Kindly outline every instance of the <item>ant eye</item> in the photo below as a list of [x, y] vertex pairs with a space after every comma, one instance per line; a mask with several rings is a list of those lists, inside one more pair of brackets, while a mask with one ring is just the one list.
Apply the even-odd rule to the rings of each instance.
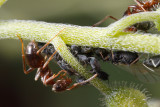
[[60, 90], [61, 89], [61, 85], [56, 85], [55, 88], [56, 90]]

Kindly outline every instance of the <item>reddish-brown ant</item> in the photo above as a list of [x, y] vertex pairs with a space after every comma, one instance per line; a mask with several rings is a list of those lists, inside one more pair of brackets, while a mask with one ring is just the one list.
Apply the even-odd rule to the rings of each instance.
[[[151, 0], [145, 1], [133, 0], [138, 4], [136, 5], [128, 6], [128, 9], [125, 11], [123, 16], [129, 16], [129, 15], [142, 12], [151, 11], [155, 10], [156, 6], [159, 5], [159, 0]], [[145, 31], [149, 30], [150, 28], [154, 26], [154, 24], [150, 22], [141, 22], [143, 23], [138, 23], [132, 26], [127, 28], [127, 29], [124, 30], [127, 31], [137, 31], [137, 29]], [[109, 18], [111, 18], [115, 20], [117, 20], [117, 19], [111, 16], [106, 16], [106, 17], [95, 24], [94, 23], [93, 27], [97, 26], [102, 23]]]
[[[153, 11], [158, 4], [159, 6], [159, 0], [151, 0], [145, 1], [133, 0], [138, 4], [136, 5], [129, 6], [127, 10], [125, 11], [124, 16], [126, 16], [137, 13], [149, 11]], [[124, 30], [127, 31], [137, 31], [137, 29], [145, 31], [149, 30], [152, 26], [153, 27], [154, 24], [150, 22], [141, 22], [143, 23], [139, 23], [132, 25], [134, 26], [129, 27], [126, 29]]]
[[[38, 80], [39, 77], [41, 77], [41, 81], [42, 81], [44, 85], [51, 85], [53, 86], [52, 90], [56, 92], [62, 92], [60, 91], [70, 90], [78, 86], [78, 85], [82, 85], [90, 81], [96, 77], [97, 77], [97, 74], [94, 75], [90, 78], [86, 80], [79, 83], [76, 83], [72, 85], [72, 86], [68, 88], [68, 86], [72, 83], [72, 79], [68, 78], [64, 78], [66, 75], [67, 71], [63, 70], [59, 71], [56, 75], [52, 73], [52, 72], [48, 65], [49, 63], [52, 59], [55, 54], [56, 54], [57, 50], [49, 57], [47, 61], [46, 62], [46, 57], [44, 57], [41, 55], [41, 51], [46, 48], [46, 47], [57, 35], [61, 33], [64, 29], [63, 29], [55, 36], [46, 43], [43, 47], [39, 49], [37, 44], [34, 40], [30, 42], [27, 46], [25, 53], [24, 50], [24, 46], [23, 41], [18, 35], [16, 36], [20, 39], [22, 46], [22, 53], [23, 65], [24, 73], [27, 74], [31, 72], [35, 69], [37, 68], [38, 69], [35, 77], [35, 80]], [[59, 77], [55, 82], [54, 80], [55, 78], [61, 74], [61, 73], [65, 73]], [[26, 68], [26, 62], [29, 67], [29, 68], [27, 71]], [[61, 45], [57, 48], [59, 49]]]
[[[22, 53], [23, 65], [24, 73], [27, 74], [31, 72], [35, 69], [38, 68], [37, 73], [35, 77], [35, 81], [36, 79], [37, 81], [40, 76], [43, 83], [44, 84], [46, 85], [53, 84], [52, 81], [48, 82], [46, 82], [47, 80], [48, 79], [53, 75], [51, 70], [50, 69], [48, 65], [51, 60], [52, 59], [54, 55], [57, 51], [54, 52], [46, 62], [46, 58], [43, 57], [40, 52], [54, 39], [57, 35], [61, 33], [64, 29], [62, 30], [56, 35], [46, 43], [43, 47], [39, 49], [37, 44], [34, 40], [30, 42], [27, 46], [25, 53], [24, 50], [24, 46], [23, 41], [19, 36], [19, 35], [16, 36], [20, 39], [22, 46]], [[28, 71], [27, 69], [26, 71], [26, 62], [29, 67]], [[60, 47], [59, 45], [58, 50]]]
[[138, 4], [136, 5], [129, 6], [127, 10], [125, 11], [124, 16], [126, 16], [137, 13], [141, 12], [152, 11], [153, 11], [154, 6], [159, 4], [159, 0], [153, 0], [145, 1], [133, 0]]

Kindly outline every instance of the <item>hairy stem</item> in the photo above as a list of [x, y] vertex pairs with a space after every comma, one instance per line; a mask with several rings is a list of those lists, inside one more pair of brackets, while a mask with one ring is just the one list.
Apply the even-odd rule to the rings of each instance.
[[[156, 12], [147, 12], [135, 14], [124, 18], [116, 22], [108, 27], [99, 28], [97, 27], [85, 27], [70, 25], [50, 23], [31, 21], [18, 20], [14, 20], [0, 21], [0, 39], [18, 39], [16, 35], [17, 33], [23, 39], [33, 40], [33, 39], [39, 42], [46, 42], [48, 41], [61, 30], [65, 28], [64, 32], [63, 30], [51, 43], [55, 46], [56, 50], [61, 43], [62, 47], [58, 50], [59, 53], [63, 58], [69, 64], [79, 73], [86, 78], [88, 78], [92, 76], [86, 71], [84, 67], [80, 65], [76, 58], [73, 57], [73, 56], [67, 48], [66, 45], [67, 44], [73, 45], [72, 44], [83, 46], [89, 46], [102, 48], [106, 48], [110, 49], [111, 47], [114, 49], [132, 51], [147, 53], [152, 53], [159, 54], [160, 52], [160, 36], [157, 34], [139, 33], [123, 32], [123, 28], [124, 29], [133, 24], [138, 22], [145, 21], [153, 21], [155, 24], [157, 29], [160, 29], [160, 15], [158, 11]], [[93, 80], [92, 79], [91, 84], [94, 86], [104, 94], [107, 95], [110, 93], [110, 95], [114, 95], [115, 91], [113, 94], [109, 92], [112, 92], [110, 88], [102, 81], [97, 78]], [[123, 92], [122, 95], [125, 93], [126, 91]]]

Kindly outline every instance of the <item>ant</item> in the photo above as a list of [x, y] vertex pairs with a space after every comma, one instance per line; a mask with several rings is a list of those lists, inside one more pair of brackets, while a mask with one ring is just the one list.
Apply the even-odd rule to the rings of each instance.
[[[153, 11], [158, 4], [159, 6], [159, 0], [151, 0], [145, 1], [133, 0], [138, 4], [136, 5], [128, 6], [128, 9], [125, 11], [123, 16], [128, 16], [132, 14], [143, 12], [149, 11]], [[131, 31], [136, 32], [134, 31], [141, 30], [146, 31], [153, 27], [155, 25], [151, 22], [150, 22], [146, 21], [148, 22], [137, 23], [131, 26], [124, 30], [127, 31]], [[111, 18], [117, 21], [117, 19], [112, 16], [106, 16], [106, 17], [95, 24], [94, 23], [93, 27], [97, 26], [102, 23], [109, 18]]]
[[[39, 49], [37, 44], [34, 40], [30, 42], [27, 46], [25, 53], [24, 50], [24, 46], [23, 41], [19, 36], [18, 34], [17, 36], [21, 42], [22, 46], [22, 55], [23, 65], [24, 73], [27, 74], [31, 72], [35, 69], [37, 68], [38, 69], [35, 77], [35, 81], [36, 79], [37, 81], [40, 76], [42, 81], [44, 85], [54, 84], [51, 82], [45, 82], [51, 77], [55, 75], [56, 74], [52, 74], [52, 72], [49, 67], [48, 65], [51, 60], [57, 51], [60, 47], [62, 45], [58, 46], [58, 49], [49, 57], [47, 61], [46, 60], [47, 57], [43, 57], [40, 52], [45, 48], [46, 48], [46, 47], [55, 37], [61, 33], [64, 29], [62, 30], [56, 35], [47, 42], [43, 47]], [[29, 68], [27, 71], [26, 68], [26, 62], [29, 67]]]
[[[41, 77], [41, 81], [42, 81], [44, 85], [51, 85], [53, 86], [52, 90], [56, 92], [62, 92], [60, 91], [70, 90], [78, 86], [78, 85], [82, 85], [89, 82], [90, 81], [96, 77], [97, 77], [97, 74], [94, 75], [88, 79], [79, 83], [77, 83], [73, 84], [69, 89], [68, 86], [72, 83], [72, 79], [68, 78], [64, 78], [67, 72], [64, 70], [59, 71], [56, 75], [54, 74], [53, 74], [48, 65], [50, 61], [51, 61], [53, 57], [57, 52], [57, 51], [61, 46], [62, 45], [58, 46], [58, 49], [49, 57], [47, 61], [46, 60], [47, 57], [43, 57], [40, 52], [42, 52], [52, 40], [64, 30], [63, 28], [57, 35], [56, 35], [45, 44], [44, 46], [39, 49], [37, 44], [34, 40], [30, 42], [27, 46], [25, 53], [24, 50], [24, 46], [23, 41], [18, 35], [16, 36], [20, 39], [22, 46], [22, 53], [23, 65], [24, 73], [27, 74], [31, 72], [35, 69], [37, 68], [38, 69], [35, 77], [35, 80], [38, 80], [39, 77]], [[61, 73], [65, 73], [59, 77], [56, 81], [53, 81], [56, 77], [60, 75]], [[27, 63], [27, 65], [30, 67], [27, 71], [26, 69], [26, 61]]]

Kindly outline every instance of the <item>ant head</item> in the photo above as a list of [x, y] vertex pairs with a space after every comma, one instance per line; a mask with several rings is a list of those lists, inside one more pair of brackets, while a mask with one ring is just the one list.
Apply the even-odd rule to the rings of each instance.
[[56, 92], [60, 92], [65, 91], [70, 84], [71, 84], [72, 80], [68, 78], [66, 79], [62, 78], [62, 79], [55, 81], [57, 82], [53, 85], [52, 90]]

